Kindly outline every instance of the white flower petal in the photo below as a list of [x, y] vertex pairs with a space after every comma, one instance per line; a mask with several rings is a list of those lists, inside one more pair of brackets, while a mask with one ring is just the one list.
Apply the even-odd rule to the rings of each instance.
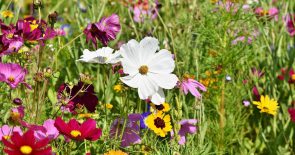
[[156, 105], [160, 105], [164, 103], [165, 101], [165, 95], [163, 91], [164, 90], [160, 88], [156, 93], [151, 96], [151, 102], [155, 104]]
[[[136, 66], [136, 68], [137, 70], [140, 66], [140, 62], [139, 58], [140, 52], [140, 48], [139, 43], [135, 40], [134, 39], [130, 40], [127, 44], [122, 45], [120, 49], [120, 54], [121, 52], [123, 62], [127, 62], [132, 65], [129, 66]], [[129, 74], [128, 72], [125, 73]]]
[[159, 88], [157, 85], [149, 76], [145, 75], [142, 75], [138, 74], [142, 77], [140, 77], [140, 81], [137, 83], [139, 84], [138, 87], [138, 92], [140, 99], [146, 99], [150, 96], [157, 92], [157, 91]]
[[96, 52], [92, 52], [87, 49], [86, 48], [83, 52], [83, 56], [82, 54], [79, 60], [76, 61], [80, 61], [90, 63], [98, 63], [98, 61], [97, 57], [98, 57]]
[[111, 64], [115, 64], [119, 62], [120, 62], [121, 56], [120, 52], [118, 51], [114, 52], [116, 53], [111, 54], [107, 61], [105, 62]]
[[153, 56], [153, 57], [149, 62], [148, 66], [149, 68], [149, 72], [162, 74], [167, 73], [172, 73], [175, 67], [175, 63], [172, 57], [172, 55], [168, 50], [164, 49], [163, 49], [161, 50]]
[[151, 59], [157, 50], [159, 50], [159, 42], [156, 38], [150, 37], [145, 37], [144, 39], [140, 41], [140, 49], [141, 47], [140, 53], [141, 51], [140, 56], [140, 60], [141, 64], [145, 64], [150, 61], [148, 60]]
[[137, 75], [131, 76], [129, 76], [121, 77], [120, 80], [127, 85], [133, 88], [138, 88], [139, 83], [138, 85], [139, 81], [140, 83], [140, 76], [138, 73]]
[[123, 68], [123, 72], [129, 74], [131, 76], [133, 76], [139, 73], [138, 66], [137, 66], [126, 59], [121, 59], [121, 64]]
[[162, 88], [167, 89], [171, 89], [175, 87], [177, 83], [178, 79], [178, 77], [176, 75], [172, 74], [158, 74], [150, 73], [147, 75], [151, 77], [153, 81], [155, 81], [157, 85], [158, 85]]

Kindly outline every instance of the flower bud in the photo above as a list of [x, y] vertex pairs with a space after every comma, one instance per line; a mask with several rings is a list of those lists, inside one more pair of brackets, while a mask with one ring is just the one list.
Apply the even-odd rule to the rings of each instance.
[[19, 98], [14, 98], [13, 101], [14, 104], [18, 105], [22, 105], [22, 100]]

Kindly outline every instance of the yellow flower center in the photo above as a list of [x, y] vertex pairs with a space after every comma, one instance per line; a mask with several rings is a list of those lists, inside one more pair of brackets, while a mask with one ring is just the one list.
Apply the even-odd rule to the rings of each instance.
[[77, 130], [73, 130], [69, 133], [74, 137], [76, 137], [81, 136], [81, 132]]
[[295, 80], [295, 74], [293, 74], [291, 78], [294, 82]]
[[32, 148], [30, 146], [26, 145], [20, 147], [20, 152], [23, 154], [27, 155], [32, 153]]
[[16, 112], [11, 112], [11, 116], [12, 120], [16, 121], [20, 119], [20, 113]]
[[13, 76], [9, 76], [11, 77], [8, 77], [8, 81], [13, 83], [14, 81], [15, 83], [15, 78]]
[[8, 135], [2, 137], [7, 140], [10, 139], [10, 136]]
[[13, 38], [13, 34], [11, 33], [10, 32], [7, 36], [7, 39], [12, 39]]
[[30, 30], [31, 32], [36, 29], [36, 28], [40, 25], [36, 24], [36, 20], [34, 20], [30, 25]]
[[148, 66], [144, 65], [143, 65], [138, 69], [140, 74], [145, 75], [147, 74], [148, 70]]

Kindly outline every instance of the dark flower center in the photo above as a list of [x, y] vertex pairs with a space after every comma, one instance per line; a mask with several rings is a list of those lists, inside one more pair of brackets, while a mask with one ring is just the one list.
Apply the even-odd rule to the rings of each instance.
[[163, 110], [164, 108], [163, 104], [159, 105], [155, 105], [156, 109], [159, 110]]
[[158, 117], [154, 120], [154, 124], [157, 128], [161, 128], [161, 129], [165, 128], [165, 124], [164, 120]]
[[140, 74], [145, 75], [147, 74], [148, 70], [148, 66], [144, 65], [143, 65], [138, 69]]

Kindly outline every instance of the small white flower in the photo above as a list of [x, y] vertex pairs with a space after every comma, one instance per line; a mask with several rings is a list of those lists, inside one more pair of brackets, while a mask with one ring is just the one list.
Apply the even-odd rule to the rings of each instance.
[[128, 43], [121, 46], [120, 51], [122, 57], [121, 61], [123, 68], [124, 73], [128, 74], [128, 76], [122, 77], [120, 78], [122, 82], [129, 86], [133, 88], [138, 88], [138, 92], [140, 99], [146, 99], [150, 98], [153, 103], [157, 105], [162, 104], [165, 100], [165, 96], [162, 88], [167, 89], [171, 89], [175, 87], [177, 83], [178, 79], [176, 75], [171, 74], [175, 67], [175, 63], [172, 57], [172, 55], [167, 49], [163, 49], [158, 52], [159, 48], [159, 43], [157, 39], [150, 37], [146, 37], [138, 43], [136, 40], [130, 40]]
[[227, 81], [231, 81], [232, 80], [230, 76], [228, 75], [226, 75], [226, 79]]
[[81, 57], [78, 61], [80, 61], [90, 63], [108, 64], [114, 64], [119, 62], [121, 57], [121, 56], [117, 50], [114, 54], [113, 51], [115, 51], [111, 48], [107, 47], [104, 47], [95, 51], [90, 51], [87, 49], [86, 48], [83, 52], [83, 55]]

